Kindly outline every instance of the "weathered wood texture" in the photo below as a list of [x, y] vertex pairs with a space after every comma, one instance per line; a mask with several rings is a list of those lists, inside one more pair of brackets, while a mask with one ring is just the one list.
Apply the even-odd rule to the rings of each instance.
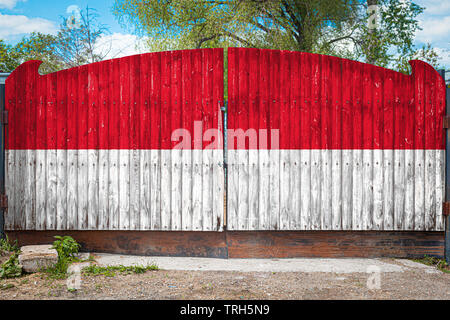
[[9, 199], [6, 229], [11, 230], [171, 230], [220, 231], [223, 227], [223, 152], [220, 145], [203, 140], [209, 129], [219, 129], [220, 102], [223, 98], [223, 49], [202, 49], [143, 54], [95, 63], [42, 76], [37, 72], [41, 61], [29, 61], [18, 67], [6, 80], [6, 105], [10, 119], [6, 144], [7, 170], [6, 188]]
[[70, 235], [82, 244], [82, 251], [157, 256], [181, 256], [227, 258], [279, 258], [312, 257], [334, 258], [339, 257], [376, 257], [419, 258], [425, 255], [442, 257], [444, 250], [444, 233], [431, 231], [320, 231], [243, 231], [235, 232], [227, 231], [223, 232], [145, 231], [50, 231], [13, 231], [7, 232], [9, 239], [18, 241], [19, 245], [38, 244], [47, 244], [52, 242], [55, 235]]
[[445, 150], [442, 125], [445, 106], [445, 83], [430, 65], [420, 61], [412, 61], [412, 75], [406, 75], [371, 65], [334, 57], [307, 53], [260, 49], [228, 48], [228, 63], [229, 131], [227, 217], [227, 230], [443, 230], [442, 206], [444, 191]]

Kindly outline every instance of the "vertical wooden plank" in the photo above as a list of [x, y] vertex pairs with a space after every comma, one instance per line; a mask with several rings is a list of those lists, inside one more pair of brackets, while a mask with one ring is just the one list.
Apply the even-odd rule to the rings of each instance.
[[[238, 226], [239, 230], [248, 230], [249, 224], [248, 218], [249, 204], [249, 154], [248, 143], [246, 140], [243, 146], [237, 146], [238, 150], [238, 166], [239, 170], [238, 177], [239, 190], [238, 199]], [[249, 126], [249, 112], [248, 108], [249, 100], [249, 79], [248, 75], [249, 65], [249, 61], [248, 50], [242, 49], [238, 49], [238, 64], [239, 62], [238, 76], [239, 94], [237, 102], [238, 109], [239, 111], [237, 117], [238, 125], [237, 130], [241, 129], [245, 132]]]
[[130, 97], [130, 57], [120, 58], [120, 101], [119, 114], [120, 124], [119, 147], [119, 210], [119, 228], [123, 230], [130, 230], [130, 148]]
[[383, 90], [384, 74], [382, 69], [377, 67], [378, 68], [373, 68], [373, 82], [372, 86], [373, 94], [372, 102], [373, 106], [373, 148], [375, 149], [373, 153], [373, 223], [372, 228], [376, 230], [381, 230], [383, 227], [383, 190], [384, 182], [383, 157], [384, 152], [383, 145], [383, 111], [382, 107], [383, 103]]
[[17, 120], [16, 124], [17, 126], [14, 132], [15, 138], [15, 151], [14, 190], [15, 195], [14, 199], [15, 203], [14, 217], [12, 220], [12, 227], [16, 230], [24, 230], [26, 222], [25, 213], [25, 203], [26, 199], [25, 194], [25, 186], [26, 152], [22, 149], [26, 141], [26, 131], [20, 128], [26, 120], [26, 108], [27, 104], [25, 92], [26, 92], [26, 81], [28, 70], [27, 66], [23, 66], [16, 71], [16, 88], [15, 95], [16, 101], [15, 116]]
[[139, 134], [140, 130], [139, 111], [138, 113], [139, 107], [141, 90], [140, 83], [140, 60], [139, 55], [130, 56], [130, 99], [130, 108], [129, 127], [130, 137], [129, 174], [129, 183], [130, 187], [129, 192], [129, 210], [130, 224], [129, 226], [131, 230], [140, 230], [140, 155]]
[[[8, 199], [8, 212], [11, 214], [5, 215], [5, 230], [12, 230], [14, 222], [15, 202], [15, 193], [14, 189], [15, 183], [15, 152], [15, 135], [10, 134], [15, 132], [16, 125], [14, 120], [15, 118], [17, 102], [15, 92], [17, 88], [17, 71], [9, 75], [5, 84], [5, 96], [6, 108], [8, 111], [8, 115], [11, 120], [8, 126], [8, 132], [10, 133], [5, 136], [5, 161], [7, 165], [5, 175], [6, 173], [5, 188]], [[38, 227], [40, 220], [39, 214], [36, 218], [36, 224]], [[40, 91], [38, 85], [38, 91], [37, 98], [40, 99]], [[41, 108], [40, 101], [39, 99], [37, 109]], [[37, 112], [36, 118], [37, 120], [38, 113]]]
[[160, 159], [161, 151], [161, 134], [160, 130], [161, 122], [161, 60], [161, 53], [154, 53], [151, 57], [151, 68], [150, 101], [151, 105], [150, 109], [151, 133], [151, 178], [150, 176], [151, 186], [150, 190], [152, 206], [151, 207], [151, 222], [152, 230], [159, 230], [161, 227], [161, 195], [160, 191], [161, 185], [161, 163]]
[[352, 172], [352, 230], [362, 230], [363, 195], [362, 191], [363, 189], [363, 176], [362, 172], [363, 168], [363, 112], [362, 104], [363, 100], [362, 73], [363, 67], [359, 65], [355, 66], [350, 84], [353, 88], [352, 95], [353, 123], [352, 148], [353, 149], [352, 162], [353, 167]]
[[436, 109], [435, 101], [437, 84], [436, 81], [437, 79], [435, 75], [428, 71], [426, 74], [424, 94], [424, 168], [425, 172], [424, 177], [424, 227], [420, 230], [433, 230], [435, 226], [436, 208], [436, 183], [435, 174], [436, 158], [435, 153], [436, 145], [435, 141], [436, 133], [435, 123]]
[[120, 92], [120, 59], [113, 59], [110, 64], [109, 90], [111, 99], [109, 103], [110, 112], [108, 112], [108, 129], [109, 135], [108, 139], [109, 145], [108, 155], [109, 171], [109, 178], [108, 183], [109, 197], [108, 201], [109, 205], [109, 210], [108, 214], [109, 220], [109, 230], [115, 230], [119, 229], [120, 206], [119, 191], [120, 186], [119, 175], [120, 169], [119, 152], [120, 122], [119, 117], [121, 105]]
[[[193, 167], [192, 171], [193, 179], [192, 200], [193, 204], [193, 220], [192, 224], [193, 230], [203, 230], [202, 199], [202, 182], [202, 150], [203, 146], [202, 141], [202, 121], [194, 123], [193, 140], [194, 138], [193, 161]], [[192, 91], [193, 117], [194, 121], [198, 121], [202, 119], [202, 61], [202, 55], [201, 51], [197, 50], [193, 52], [193, 78]]]
[[56, 186], [57, 190], [56, 192], [57, 204], [56, 229], [61, 230], [67, 229], [67, 186], [68, 182], [67, 171], [67, 128], [68, 124], [67, 105], [67, 97], [68, 71], [64, 70], [57, 73], [57, 87], [56, 108], [57, 128], [56, 157], [57, 175]]
[[213, 91], [212, 110], [213, 128], [219, 128], [218, 133], [221, 135], [220, 140], [221, 143], [217, 145], [213, 151], [213, 178], [212, 182], [213, 190], [213, 230], [222, 232], [224, 224], [224, 177], [223, 160], [224, 162], [223, 151], [223, 120], [222, 113], [220, 109], [224, 99], [223, 60], [223, 49], [213, 49]]
[[[269, 119], [270, 112], [269, 109], [270, 90], [269, 83], [270, 76], [269, 71], [269, 50], [259, 50], [259, 90], [260, 94], [259, 105], [259, 139], [258, 144], [259, 164], [260, 187], [258, 208], [259, 208], [259, 222], [258, 226], [259, 230], [268, 230], [270, 225], [269, 204], [269, 196], [270, 192], [269, 185], [269, 151], [268, 147], [270, 134]], [[235, 191], [229, 189], [230, 193]], [[229, 178], [231, 173], [229, 172]]]
[[342, 223], [341, 230], [351, 230], [352, 226], [352, 196], [353, 182], [352, 178], [353, 162], [352, 164], [353, 152], [352, 148], [353, 146], [353, 119], [354, 111], [352, 107], [353, 101], [352, 96], [353, 92], [352, 81], [353, 72], [355, 72], [355, 64], [348, 60], [342, 60], [342, 109], [342, 164], [341, 196], [342, 202]]
[[[188, 148], [183, 148], [182, 153], [182, 174], [181, 207], [181, 212], [182, 230], [192, 230], [193, 217], [192, 214], [192, 190], [193, 186], [192, 173], [192, 144], [190, 140]], [[192, 98], [192, 92], [193, 88], [192, 83], [192, 50], [182, 50], [182, 85], [181, 100], [182, 106], [180, 105], [182, 112], [182, 128], [186, 130], [185, 132], [189, 133], [189, 137], [192, 139], [193, 128], [192, 107], [193, 107]]]
[[289, 136], [291, 145], [290, 156], [291, 169], [290, 170], [290, 176], [291, 214], [289, 224], [289, 230], [301, 230], [301, 196], [300, 179], [301, 157], [299, 129], [300, 117], [300, 109], [299, 111], [301, 85], [300, 80], [300, 57], [298, 53], [294, 52], [290, 54], [290, 81], [291, 85], [290, 96], [290, 102], [289, 106], [290, 110], [290, 116], [289, 120], [291, 124], [290, 127]]
[[392, 78], [396, 84], [394, 89], [393, 106], [395, 110], [394, 113], [394, 146], [399, 149], [394, 149], [394, 191], [394, 230], [402, 230], [404, 223], [404, 216], [406, 212], [405, 201], [406, 191], [405, 174], [407, 166], [406, 165], [405, 157], [407, 150], [405, 150], [405, 141], [403, 133], [405, 130], [405, 101], [401, 102], [403, 90], [406, 90], [404, 76], [399, 74], [395, 73]]
[[112, 111], [110, 108], [112, 99], [109, 98], [112, 93], [109, 89], [109, 77], [111, 73], [111, 60], [100, 62], [98, 73], [99, 89], [98, 98], [98, 136], [100, 149], [98, 152], [99, 156], [98, 189], [98, 221], [97, 228], [100, 230], [109, 230], [109, 225], [109, 161], [109, 130], [108, 113]]
[[405, 169], [405, 201], [402, 230], [414, 230], [414, 214], [415, 210], [414, 193], [415, 181], [414, 183], [415, 175], [415, 168], [414, 131], [415, 113], [414, 96], [412, 95], [410, 90], [414, 90], [414, 83], [410, 78], [402, 77], [402, 84], [403, 90], [400, 94], [400, 106], [401, 110], [404, 114], [405, 120], [405, 130], [403, 146], [405, 150], [405, 161], [404, 165]]
[[34, 65], [30, 65], [27, 73], [26, 82], [27, 86], [26, 91], [26, 101], [27, 105], [26, 112], [26, 119], [25, 123], [26, 129], [26, 146], [27, 144], [26, 156], [27, 164], [26, 162], [25, 195], [25, 216], [26, 218], [25, 229], [30, 230], [34, 230], [36, 227], [36, 186], [35, 182], [36, 162], [36, 115], [38, 102], [37, 83], [39, 75]]
[[150, 119], [150, 76], [151, 72], [150, 65], [150, 54], [145, 54], [140, 56], [140, 96], [138, 121], [140, 130], [139, 131], [140, 161], [140, 210], [140, 221], [139, 230], [149, 230], [151, 227], [151, 205], [152, 207], [150, 188], [151, 184], [150, 179], [150, 169], [151, 165], [150, 160], [150, 153], [151, 143], [150, 138], [151, 132], [150, 128], [151, 124]]
[[77, 114], [78, 122], [77, 120], [78, 128], [78, 143], [77, 147], [78, 151], [78, 166], [77, 170], [78, 178], [78, 229], [81, 230], [87, 229], [88, 225], [88, 167], [88, 154], [87, 147], [88, 143], [87, 139], [88, 123], [88, 67], [86, 66], [79, 67], [78, 80], [78, 101]]
[[363, 74], [363, 96], [362, 105], [363, 109], [362, 113], [363, 121], [363, 148], [365, 149], [363, 152], [363, 200], [362, 223], [362, 230], [371, 230], [373, 225], [373, 219], [372, 215], [373, 211], [373, 138], [373, 126], [374, 122], [373, 111], [373, 93], [372, 89], [373, 81], [373, 67], [370, 65], [364, 65]]
[[[182, 217], [181, 213], [182, 205], [182, 198], [181, 200], [182, 192], [182, 155], [180, 149], [173, 149], [177, 142], [172, 140], [171, 147], [171, 216], [171, 230], [181, 230], [182, 224]], [[176, 130], [180, 129], [182, 126], [181, 120], [182, 114], [182, 102], [181, 98], [182, 82], [182, 51], [173, 51], [170, 56], [172, 67], [172, 71], [170, 77], [170, 84], [171, 90], [170, 99], [171, 105], [170, 136]]]
[[170, 230], [171, 224], [171, 150], [169, 149], [171, 136], [171, 123], [170, 123], [172, 114], [170, 113], [171, 107], [171, 78], [172, 66], [169, 52], [162, 52], [161, 61], [161, 230]]
[[78, 207], [79, 203], [78, 194], [78, 180], [77, 176], [78, 170], [78, 134], [78, 89], [79, 91], [78, 76], [79, 68], [73, 68], [68, 72], [67, 95], [67, 143], [68, 147], [67, 160], [67, 221], [67, 230], [76, 230], [78, 226]]
[[323, 225], [326, 229], [341, 230], [342, 226], [342, 199], [341, 195], [342, 191], [342, 176], [341, 178], [342, 162], [343, 134], [342, 129], [342, 60], [340, 59], [334, 58], [332, 64], [332, 99], [332, 111], [331, 115], [332, 121], [332, 142], [331, 183], [332, 187], [331, 204], [331, 220], [327, 226], [327, 224]]
[[47, 115], [46, 119], [47, 127], [47, 140], [46, 175], [46, 188], [45, 192], [47, 193], [46, 209], [47, 213], [46, 220], [46, 230], [53, 230], [57, 228], [56, 222], [57, 208], [57, 154], [56, 150], [57, 136], [57, 115], [56, 111], [57, 97], [57, 73], [52, 73], [47, 76]]
[[[258, 145], [259, 141], [255, 141], [249, 146], [248, 153], [249, 158], [248, 179], [248, 197], [249, 201], [248, 208], [248, 230], [257, 230], [259, 225], [259, 218], [260, 214], [259, 205], [259, 193], [261, 192], [259, 164], [259, 154]], [[260, 50], [255, 49], [249, 50], [248, 81], [248, 102], [247, 107], [249, 108], [248, 115], [249, 121], [248, 130], [254, 131], [256, 137], [259, 129], [259, 116], [258, 112], [259, 98], [259, 56]]]
[[[46, 152], [45, 148], [47, 131], [46, 120], [47, 115], [46, 111], [47, 107], [47, 84], [46, 77], [39, 77], [38, 86], [38, 95], [39, 99], [38, 104], [38, 108], [36, 118], [36, 127], [37, 135], [36, 139], [37, 147], [42, 150], [36, 151], [36, 211], [36, 230], [44, 230], [46, 226], [46, 201], [47, 193], [42, 191], [46, 189]], [[9, 130], [11, 130], [10, 126]]]
[[310, 114], [307, 100], [309, 97], [310, 81], [309, 76], [311, 68], [307, 53], [300, 53], [300, 70], [301, 92], [299, 105], [300, 109], [300, 124], [299, 131], [301, 151], [301, 222], [303, 231], [312, 229], [315, 221], [317, 226], [317, 219], [313, 221], [313, 211], [317, 214], [317, 203], [313, 204], [311, 197], [312, 193], [311, 186], [311, 162], [310, 137], [308, 132], [310, 129]]
[[290, 131], [290, 125], [292, 125], [290, 119], [289, 105], [290, 93], [290, 74], [289, 53], [286, 51], [280, 51], [280, 71], [278, 80], [278, 84], [280, 88], [279, 104], [280, 134], [280, 173], [279, 177], [280, 195], [280, 211], [278, 225], [280, 230], [285, 230], [289, 229], [289, 221], [291, 213], [291, 208], [290, 203], [293, 195], [290, 192], [290, 172], [291, 168], [290, 157], [290, 139], [289, 135]]
[[425, 172], [424, 168], [425, 162], [424, 152], [425, 138], [424, 132], [425, 128], [425, 114], [426, 96], [425, 92], [426, 84], [425, 85], [426, 79], [425, 66], [422, 64], [417, 64], [417, 66], [414, 70], [414, 77], [415, 81], [414, 85], [415, 99], [414, 145], [415, 152], [414, 153], [414, 230], [423, 230], [425, 222], [425, 194], [424, 190], [425, 180]]
[[435, 175], [436, 183], [436, 213], [435, 230], [440, 231], [444, 230], [445, 222], [442, 212], [442, 204], [444, 200], [445, 190], [445, 151], [441, 148], [445, 148], [443, 136], [444, 133], [443, 126], [442, 120], [445, 113], [446, 88], [444, 79], [439, 78], [436, 82], [436, 91], [435, 100], [436, 108], [435, 123], [436, 129], [435, 133], [436, 157], [436, 170]]

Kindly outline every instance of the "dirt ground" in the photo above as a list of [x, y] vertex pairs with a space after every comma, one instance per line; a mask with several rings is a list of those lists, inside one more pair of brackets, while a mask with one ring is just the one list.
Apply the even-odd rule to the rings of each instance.
[[441, 272], [429, 273], [419, 269], [409, 269], [409, 271], [381, 273], [380, 289], [368, 289], [367, 284], [369, 273], [359, 273], [338, 274], [334, 273], [266, 272], [228, 272], [206, 271], [178, 271], [168, 270], [148, 271], [143, 274], [116, 275], [111, 277], [101, 275], [91, 276], [82, 276], [81, 289], [72, 292], [67, 289], [66, 280], [49, 280], [46, 274], [39, 273], [26, 275], [15, 279], [0, 280], [0, 300], [37, 299], [97, 299], [140, 300], [149, 299], [153, 300], [166, 299], [227, 299], [236, 300], [259, 299], [415, 299], [450, 299], [450, 274]]

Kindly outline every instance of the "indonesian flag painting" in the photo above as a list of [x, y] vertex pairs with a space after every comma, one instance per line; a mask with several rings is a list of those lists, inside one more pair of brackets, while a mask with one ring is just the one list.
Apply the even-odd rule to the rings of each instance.
[[[104, 61], [45, 75], [38, 74], [39, 61], [29, 61], [15, 70], [6, 80], [6, 106], [9, 112], [7, 140], [7, 191], [9, 202], [6, 229], [13, 230], [165, 230], [222, 231], [225, 225], [228, 230], [443, 230], [442, 206], [444, 190], [444, 132], [442, 126], [445, 107], [445, 83], [432, 67], [422, 61], [411, 61], [412, 75], [405, 75], [383, 68], [339, 58], [306, 53], [259, 49], [230, 48], [228, 52], [228, 117], [227, 144], [223, 144], [221, 109], [224, 98], [223, 49], [188, 50], [145, 54]], [[224, 154], [227, 161], [226, 180], [224, 173]], [[224, 212], [225, 181], [227, 205]]]

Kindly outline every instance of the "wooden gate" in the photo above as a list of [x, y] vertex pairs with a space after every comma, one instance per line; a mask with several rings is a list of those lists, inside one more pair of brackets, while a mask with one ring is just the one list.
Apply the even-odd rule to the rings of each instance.
[[[222, 231], [223, 207], [223, 150], [218, 146], [211, 148], [209, 142], [202, 139], [209, 129], [219, 129], [220, 103], [223, 96], [223, 49], [205, 49], [143, 54], [90, 64], [42, 76], [37, 72], [41, 61], [29, 61], [17, 68], [6, 80], [6, 106], [10, 118], [7, 141], [7, 192], [9, 200], [6, 230], [181, 230]], [[197, 133], [191, 141], [183, 141], [182, 148], [177, 147], [182, 136], [172, 134], [178, 130]]]
[[376, 66], [324, 55], [261, 49], [229, 48], [228, 65], [229, 130], [241, 130], [239, 134], [229, 133], [227, 214], [228, 230], [444, 230], [442, 207], [444, 192], [445, 145], [444, 141], [443, 118], [445, 111], [445, 85], [441, 76], [429, 65], [420, 61], [411, 61], [412, 75], [406, 75]]

